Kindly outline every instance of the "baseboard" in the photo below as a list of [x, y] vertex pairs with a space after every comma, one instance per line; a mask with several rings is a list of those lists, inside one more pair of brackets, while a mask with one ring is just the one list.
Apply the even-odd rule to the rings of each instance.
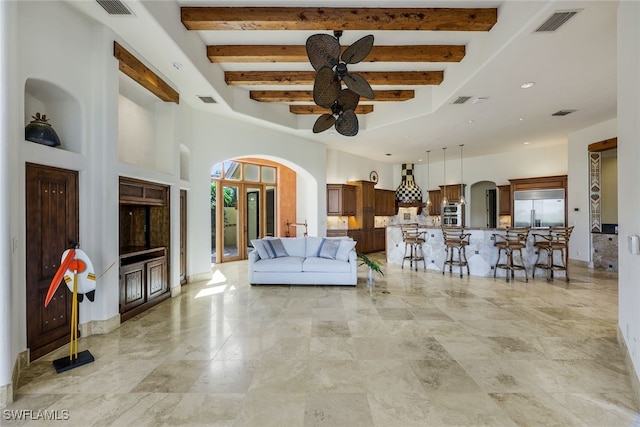
[[188, 276], [188, 283], [191, 283], [201, 281], [210, 280], [212, 277], [212, 272], [210, 271], [206, 272], [192, 275]]
[[181, 293], [181, 285], [179, 285], [170, 289], [172, 299], [174, 297], [175, 297], [179, 296]]
[[16, 390], [21, 372], [29, 365], [29, 349], [27, 349], [17, 355], [16, 360], [13, 367], [11, 383], [1, 386], [0, 387], [0, 408], [3, 408], [10, 404], [14, 401], [14, 394]]
[[629, 373], [629, 376], [634, 394], [636, 399], [636, 403], [640, 404], [640, 381], [637, 374], [624, 339], [622, 332], [618, 325], [617, 332], [617, 340], [618, 342], [624, 357], [626, 367]]
[[120, 326], [121, 322], [120, 314], [118, 314], [107, 320], [95, 320], [85, 323], [79, 325], [78, 328], [81, 337], [86, 337], [91, 335], [104, 334], [108, 333], [116, 329]]
[[587, 268], [593, 268], [593, 265], [591, 264], [587, 261], [573, 259], [569, 259], [569, 263], [571, 266], [575, 266]]

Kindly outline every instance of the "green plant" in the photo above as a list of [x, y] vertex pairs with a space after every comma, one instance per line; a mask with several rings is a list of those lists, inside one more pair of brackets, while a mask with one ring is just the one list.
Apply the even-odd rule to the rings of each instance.
[[384, 274], [381, 268], [381, 264], [377, 261], [371, 259], [364, 254], [362, 253], [357, 253], [357, 257], [362, 261], [360, 265], [366, 265], [373, 270], [378, 273], [382, 276], [384, 276]]

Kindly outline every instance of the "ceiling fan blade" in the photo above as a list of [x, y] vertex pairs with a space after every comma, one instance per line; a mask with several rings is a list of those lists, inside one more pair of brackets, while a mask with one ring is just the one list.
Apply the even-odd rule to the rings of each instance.
[[326, 108], [330, 108], [338, 97], [340, 95], [341, 87], [340, 81], [335, 78], [334, 71], [328, 67], [322, 67], [316, 74], [313, 91], [314, 102], [318, 105]]
[[345, 136], [354, 136], [358, 133], [359, 127], [358, 120], [356, 115], [353, 110], [346, 110], [344, 113], [340, 114], [338, 118], [335, 123], [335, 127], [337, 131], [341, 134]]
[[333, 68], [339, 61], [340, 53], [340, 46], [339, 42], [335, 37], [325, 34], [316, 34], [309, 37], [306, 42], [306, 51], [311, 64], [314, 68], [317, 71], [323, 67]]
[[373, 46], [374, 40], [374, 35], [367, 35], [354, 43], [346, 49], [342, 55], [341, 60], [348, 64], [354, 64], [360, 62], [365, 59], [370, 52]]
[[343, 89], [340, 93], [339, 98], [338, 96], [337, 102], [338, 106], [341, 111], [351, 110], [355, 110], [359, 102], [360, 96], [354, 92], [349, 89]]
[[346, 85], [350, 90], [363, 97], [370, 99], [374, 99], [374, 93], [371, 87], [365, 79], [359, 75], [354, 73], [346, 74], [343, 79]]
[[329, 114], [323, 114], [315, 121], [313, 128], [313, 133], [319, 133], [324, 131], [332, 127], [336, 121], [336, 119], [333, 115]]

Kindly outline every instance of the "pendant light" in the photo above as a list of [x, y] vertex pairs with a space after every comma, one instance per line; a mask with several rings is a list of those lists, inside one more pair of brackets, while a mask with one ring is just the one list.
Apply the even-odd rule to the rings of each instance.
[[443, 171], [444, 189], [444, 193], [442, 199], [442, 205], [446, 205], [448, 204], [447, 195], [446, 197], [447, 192], [446, 185], [446, 151], [447, 147], [443, 147]]
[[460, 204], [465, 204], [464, 192], [463, 175], [463, 148], [464, 144], [460, 144], [460, 173], [461, 177], [460, 184], [460, 199], [459, 197]]
[[[427, 193], [429, 192], [430, 184], [430, 150], [427, 150]], [[426, 204], [427, 206], [431, 206], [431, 198], [427, 196], [427, 200]]]

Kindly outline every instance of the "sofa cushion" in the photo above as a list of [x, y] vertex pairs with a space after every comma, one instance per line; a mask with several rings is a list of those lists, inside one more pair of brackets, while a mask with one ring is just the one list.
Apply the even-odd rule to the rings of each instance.
[[347, 262], [324, 258], [316, 257], [308, 257], [304, 262], [302, 266], [302, 271], [307, 272], [324, 272], [328, 273], [347, 272], [351, 272], [351, 265]]
[[309, 258], [310, 257], [316, 257], [318, 253], [318, 251], [323, 240], [324, 239], [320, 237], [310, 236], [311, 237], [306, 237], [306, 248], [305, 257]]
[[259, 272], [299, 272], [303, 271], [303, 263], [305, 259], [301, 257], [290, 257], [283, 257], [267, 259], [262, 259], [254, 263], [254, 271]]
[[349, 261], [349, 256], [350, 252], [354, 249], [356, 245], [356, 241], [349, 238], [345, 238], [340, 240], [340, 244], [337, 252], [335, 258], [336, 260], [345, 261]]
[[284, 247], [283, 243], [282, 243], [281, 239], [276, 238], [272, 239], [264, 240], [266, 248], [271, 258], [287, 257], [289, 255]]
[[293, 237], [291, 238], [281, 238], [282, 243], [285, 249], [289, 256], [305, 257], [306, 253], [306, 241], [305, 237]]
[[267, 259], [271, 258], [266, 248], [265, 247], [264, 241], [259, 239], [252, 239], [251, 243], [261, 259]]
[[335, 259], [338, 249], [340, 245], [340, 240], [332, 239], [323, 239], [319, 248], [317, 255], [319, 258]]

